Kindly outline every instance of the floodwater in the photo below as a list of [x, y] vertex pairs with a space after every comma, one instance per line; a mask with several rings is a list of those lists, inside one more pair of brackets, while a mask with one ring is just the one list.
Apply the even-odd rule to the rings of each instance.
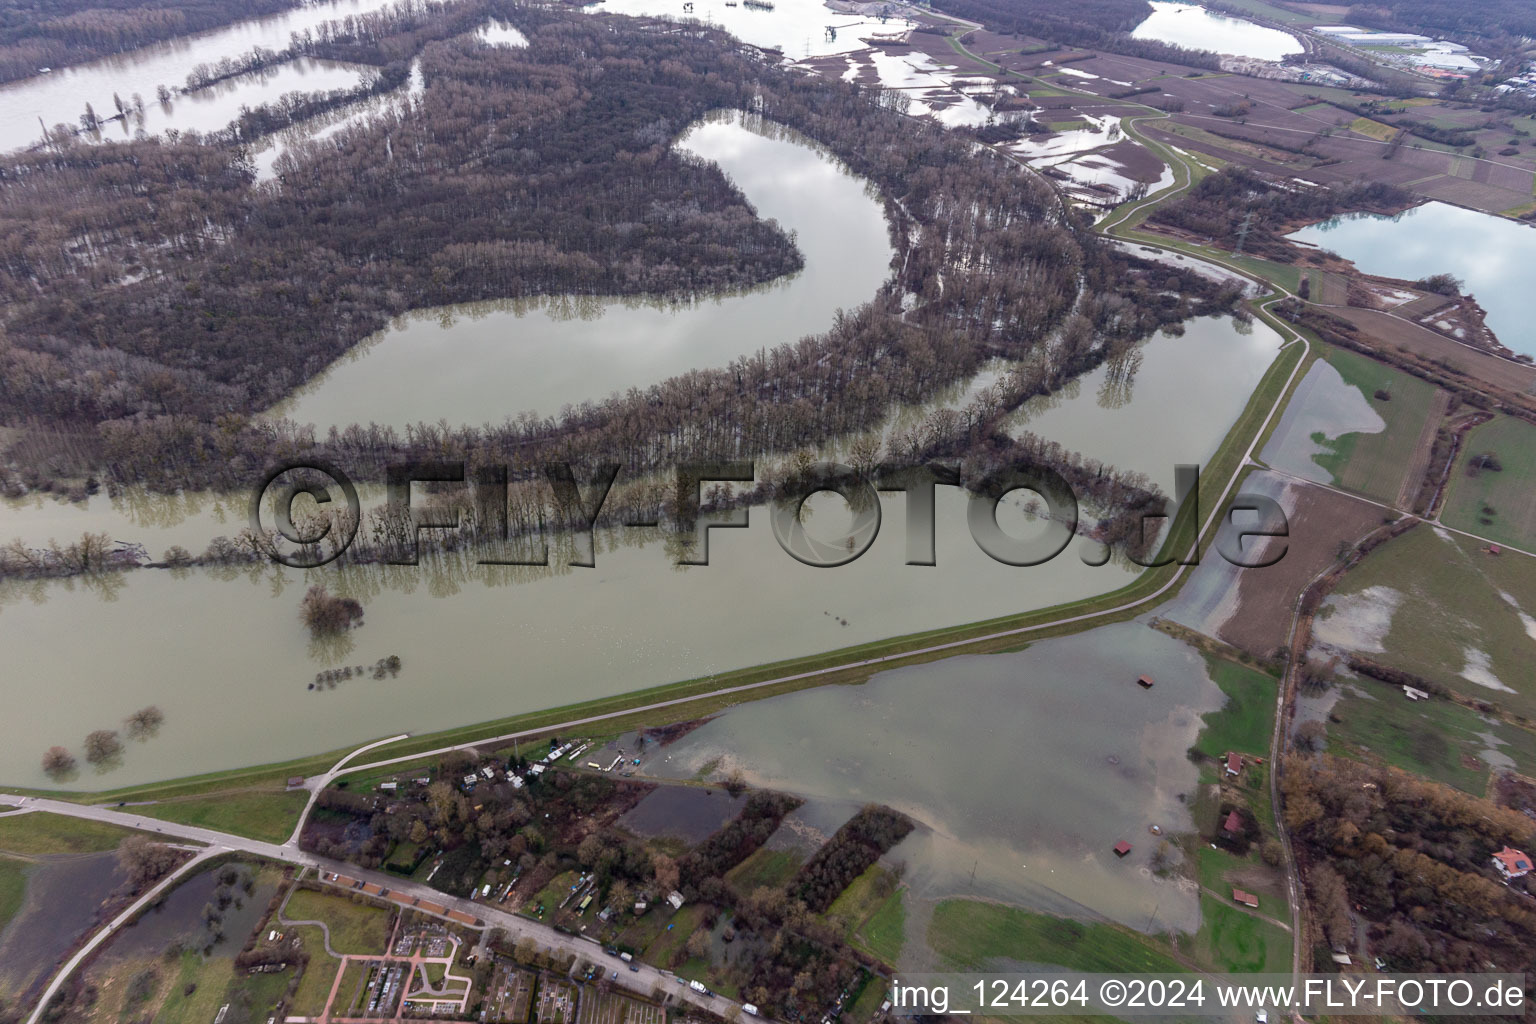
[[694, 125], [677, 144], [683, 152], [719, 165], [763, 218], [772, 218], [793, 237], [806, 262], [802, 272], [738, 294], [702, 297], [694, 301], [567, 296], [491, 301], [413, 312], [357, 347], [272, 411], [320, 427], [375, 422], [397, 426], [447, 417], [458, 423], [498, 422], [527, 409], [553, 415], [565, 404], [599, 399], [630, 387], [645, 387], [689, 370], [722, 365], [739, 356], [826, 330], [837, 312], [870, 301], [889, 275], [893, 253], [883, 209], [869, 185], [797, 133], [748, 115], [725, 112]]
[[44, 856], [28, 869], [26, 897], [20, 910], [0, 933], [0, 992], [26, 995], [17, 1001], [23, 1006], [38, 995], [52, 968], [94, 927], [101, 904], [123, 879], [113, 852], [78, 855]]
[[[936, 507], [937, 566], [906, 566], [906, 514], [899, 493], [884, 498], [880, 534], [866, 554], [846, 566], [824, 569], [805, 566], [780, 549], [763, 509], [751, 511], [748, 529], [711, 530], [708, 566], [678, 567], [673, 546], [654, 531], [630, 529], [600, 537], [595, 568], [549, 568], [485, 567], [449, 556], [414, 566], [297, 570], [265, 565], [240, 569], [142, 570], [98, 578], [0, 583], [0, 630], [4, 630], [7, 671], [30, 682], [0, 720], [0, 783], [46, 787], [37, 759], [53, 743], [74, 747], [94, 728], [116, 728], [134, 710], [153, 703], [167, 715], [157, 738], [127, 746], [121, 767], [103, 776], [86, 769], [69, 786], [92, 789], [293, 758], [397, 733], [439, 730], [906, 634], [1038, 609], [1118, 589], [1135, 577], [1118, 563], [1092, 568], [1082, 561], [1099, 546], [1078, 540], [1046, 565], [1022, 569], [994, 562], [973, 543], [966, 524], [966, 499], [954, 488], [940, 487]], [[313, 642], [298, 619], [299, 600], [314, 581], [361, 600], [366, 623], [335, 641]], [[357, 678], [311, 691], [317, 672], [343, 666], [368, 666], [393, 653], [404, 661], [398, 678]], [[140, 530], [103, 501], [75, 514], [126, 542], [138, 539]], [[183, 529], [234, 535], [244, 519], [216, 527], [209, 522], [243, 507], [204, 503]], [[818, 512], [809, 530], [820, 536], [840, 518]], [[1005, 529], [1023, 538], [1019, 517], [999, 517]], [[155, 527], [151, 552], [177, 534]]]
[[707, 789], [691, 786], [666, 785], [659, 787], [642, 799], [636, 806], [619, 818], [616, 824], [643, 837], [672, 837], [680, 839], [693, 847], [739, 814], [746, 797], [733, 797], [722, 788]]
[[993, 116], [991, 109], [965, 93], [955, 80], [958, 68], [941, 64], [925, 53], [894, 54], [877, 49], [869, 51], [867, 58], [874, 68], [883, 86], [901, 91], [908, 99], [907, 113], [912, 116], [931, 115], [947, 127], [985, 125]]
[[887, 20], [842, 13], [827, 8], [820, 0], [772, 0], [772, 11], [726, 0], [618, 0], [607, 0], [591, 10], [635, 16], [653, 16], [685, 21], [694, 20], [728, 31], [743, 41], [762, 48], [781, 50], [789, 60], [864, 49], [866, 39], [899, 35], [912, 23], [899, 16]]
[[[839, 806], [875, 801], [898, 808], [923, 826], [887, 856], [907, 863], [906, 880], [919, 900], [973, 895], [1071, 915], [1100, 915], [1149, 932], [1198, 928], [1198, 899], [1192, 885], [1178, 876], [1158, 877], [1152, 866], [1160, 841], [1148, 831], [1155, 824], [1166, 834], [1193, 828], [1188, 806], [1198, 783], [1198, 771], [1186, 756], [1205, 715], [1224, 703], [1198, 653], [1139, 622], [1126, 622], [1069, 637], [1040, 641], [1018, 653], [961, 657], [881, 673], [862, 686], [823, 687], [736, 707], [680, 739], [646, 764], [647, 772], [687, 778], [714, 760], [720, 773], [740, 769], [749, 782]], [[1134, 847], [1123, 860], [1111, 848], [1122, 839]], [[1151, 691], [1135, 685], [1141, 672], [1157, 679]]]
[[[390, 0], [332, 0], [302, 5], [284, 13], [243, 22], [191, 36], [182, 37], [82, 65], [58, 69], [0, 87], [0, 152], [18, 149], [39, 141], [43, 132], [38, 119], [50, 128], [62, 122], [76, 125], [88, 102], [100, 117], [115, 113], [114, 92], [127, 104], [136, 92], [144, 101], [150, 132], [170, 127], [221, 127], [237, 116], [240, 105], [256, 105], [298, 88], [308, 91], [338, 87], [324, 84], [309, 64], [282, 72], [266, 84], [238, 82], [224, 91], [208, 90], [209, 96], [173, 97], [170, 113], [162, 112], [155, 95], [160, 84], [173, 90], [184, 85], [187, 75], [198, 65], [245, 54], [257, 46], [278, 51], [288, 46], [291, 34], [337, 19], [372, 11], [386, 6]], [[119, 137], [124, 130], [120, 122], [106, 127], [104, 137]]]
[[[1208, 636], [1221, 637], [1223, 628], [1238, 609], [1240, 574], [1245, 571], [1219, 554], [1224, 546], [1237, 544], [1242, 538], [1236, 536], [1253, 523], [1251, 514], [1241, 518], [1225, 517], [1217, 529], [1216, 538], [1173, 600], [1159, 607], [1157, 615], [1187, 626]], [[1293, 522], [1299, 485], [1271, 472], [1255, 469], [1244, 480], [1238, 493], [1265, 497], [1277, 502]], [[1280, 542], [1259, 538], [1244, 540], [1244, 552], [1254, 558], [1264, 557], [1268, 545]]]
[[[166, 896], [113, 939], [102, 954], [109, 960], [159, 956], [171, 945], [206, 934], [203, 925], [203, 910], [206, 905], [216, 905], [220, 889], [231, 898], [231, 902], [220, 910], [223, 939], [213, 944], [212, 956], [233, 957], [239, 952], [277, 890], [277, 884], [269, 879], [255, 884], [250, 895], [244, 891], [243, 880], [255, 877], [249, 865], [234, 863], [208, 868], [177, 884]], [[221, 878], [231, 866], [240, 874], [234, 887], [222, 886]]]
[[1300, 53], [1304, 50], [1298, 39], [1289, 33], [1265, 27], [1243, 20], [1213, 13], [1195, 4], [1151, 0], [1152, 14], [1132, 31], [1132, 37], [1158, 41], [1193, 50], [1205, 50], [1228, 55], [1278, 61], [1287, 55]]
[[[175, 96], [164, 105], [147, 97], [142, 115], [135, 113], [123, 120], [102, 125], [96, 133], [81, 137], [93, 141], [123, 141], [138, 137], [141, 133], [153, 136], [169, 129], [207, 133], [222, 130], [239, 116], [242, 108], [255, 107], [292, 92], [317, 93], [353, 89], [372, 80], [376, 72], [370, 68], [338, 62], [302, 58], [222, 81], [194, 92]], [[102, 115], [113, 109], [96, 107], [96, 113]]]
[[[968, 536], [964, 498], [951, 488], [938, 489], [937, 567], [906, 566], [904, 499], [886, 496], [880, 535], [865, 556], [839, 569], [807, 568], [779, 549], [763, 510], [753, 510], [748, 530], [712, 530], [708, 567], [678, 568], [668, 543], [649, 530], [603, 535], [595, 568], [511, 569], [426, 560], [422, 567], [141, 571], [104, 579], [0, 584], [0, 617], [11, 665], [36, 684], [0, 723], [0, 782], [43, 786], [36, 759], [49, 744], [75, 745], [91, 729], [114, 726], [140, 706], [158, 704], [168, 717], [157, 739], [129, 746], [121, 768], [102, 778], [86, 772], [74, 785], [93, 788], [286, 759], [394, 733], [441, 729], [914, 632], [1041, 608], [1117, 589], [1134, 578], [1123, 565], [1088, 568], [1081, 559], [1098, 546], [1075, 541], [1054, 561], [1029, 570], [1004, 566], [982, 554]], [[1126, 469], [1141, 471], [1170, 491], [1175, 463], [1203, 463], [1214, 452], [1277, 348], [1260, 324], [1245, 334], [1223, 318], [1189, 322], [1184, 336], [1160, 335], [1139, 348], [1140, 365], [1095, 374], [1027, 410], [1020, 424]], [[234, 536], [246, 523], [246, 497], [194, 493], [163, 498], [134, 490], [72, 506], [36, 495], [0, 505], [0, 537], [39, 546], [51, 537], [66, 542], [89, 530], [143, 546], [156, 558], [173, 542], [200, 552], [214, 536]], [[312, 643], [297, 618], [299, 600], [310, 581], [359, 598], [366, 608], [365, 626], [330, 644]], [[405, 662], [399, 678], [351, 680], [316, 692], [308, 689], [317, 672], [346, 665], [368, 665], [393, 653]], [[847, 514], [818, 502], [810, 531], [830, 538]], [[993, 363], [942, 403], [961, 403], [1005, 368]], [[1011, 505], [999, 519], [1015, 537], [1033, 533]], [[1154, 415], [1160, 430], [1141, 428]]]
[[1334, 251], [1369, 274], [1412, 280], [1448, 272], [1465, 281], [1465, 288], [1486, 311], [1486, 323], [1502, 343], [1517, 353], [1536, 355], [1536, 324], [1528, 313], [1531, 267], [1536, 265], [1536, 229], [1508, 219], [1432, 201], [1393, 217], [1362, 214], [1337, 218], [1304, 228], [1287, 237]]
[[1309, 368], [1259, 456], [1272, 467], [1318, 483], [1337, 483], [1333, 474], [1317, 461], [1317, 457], [1332, 454], [1338, 440], [1350, 433], [1380, 434], [1385, 428], [1385, 422], [1371, 406], [1359, 388], [1346, 382], [1337, 370], [1325, 360], [1318, 360]]
[[[320, 115], [260, 140], [250, 157], [255, 169], [255, 183], [274, 180], [277, 176], [276, 165], [279, 157], [286, 153], [302, 150], [302, 143], [321, 141], [382, 114], [387, 108], [420, 98], [424, 90], [424, 78], [419, 57], [412, 62], [408, 80], [404, 86], [388, 94], [371, 97]], [[493, 30], [494, 26], [487, 26], [481, 33]], [[512, 45], [509, 41], [490, 45]]]
[[1240, 326], [1228, 317], [1206, 317], [1185, 322], [1182, 336], [1162, 331], [1119, 360], [1109, 360], [1054, 394], [1028, 401], [1009, 422], [1009, 431], [1016, 436], [1026, 432], [1045, 437], [1125, 471], [1142, 472], [1170, 496], [1174, 494], [1175, 464], [1204, 465], [1213, 455], [1279, 351], [1281, 337], [1261, 322]]

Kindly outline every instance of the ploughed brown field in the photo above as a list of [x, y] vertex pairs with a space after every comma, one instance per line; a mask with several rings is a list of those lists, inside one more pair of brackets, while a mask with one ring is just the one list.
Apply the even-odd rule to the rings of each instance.
[[1289, 488], [1283, 504], [1288, 510], [1290, 533], [1288, 551], [1276, 565], [1238, 571], [1238, 607], [1218, 632], [1220, 639], [1261, 656], [1271, 655], [1287, 643], [1295, 598], [1314, 576], [1336, 561], [1342, 544], [1357, 542], [1382, 523], [1385, 510], [1366, 501], [1311, 485], [1296, 483]]

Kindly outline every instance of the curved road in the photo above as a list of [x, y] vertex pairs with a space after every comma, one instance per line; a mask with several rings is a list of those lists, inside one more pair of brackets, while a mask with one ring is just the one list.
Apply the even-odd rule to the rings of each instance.
[[[149, 890], [92, 937], [56, 974], [27, 1019], [27, 1024], [38, 1024], [44, 1009], [70, 975], [108, 939], [194, 867], [215, 856], [233, 851], [371, 882], [391, 892], [425, 900], [481, 919], [487, 927], [499, 928], [515, 940], [526, 936], [547, 948], [599, 963], [605, 959], [602, 948], [592, 941], [580, 939], [494, 906], [452, 897], [430, 887], [401, 878], [313, 855], [290, 843], [278, 845], [193, 826], [177, 824], [108, 807], [89, 806], [48, 799], [0, 794], [0, 802], [16, 805], [21, 813], [45, 812], [110, 824], [160, 835], [167, 839], [204, 844], [205, 849]], [[718, 995], [703, 995], [677, 983], [670, 974], [648, 965], [638, 964], [639, 970], [619, 972], [629, 989], [643, 994], [654, 990], [666, 993], [671, 1002], [681, 1001], [724, 1016], [741, 1005]]]

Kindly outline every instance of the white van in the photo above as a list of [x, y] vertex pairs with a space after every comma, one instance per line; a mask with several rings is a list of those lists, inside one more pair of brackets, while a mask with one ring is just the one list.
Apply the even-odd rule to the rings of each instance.
[[747, 1003], [742, 1006], [743, 1011], [748, 1014], [754, 1016], [759, 1016], [758, 1008], [753, 1004]]

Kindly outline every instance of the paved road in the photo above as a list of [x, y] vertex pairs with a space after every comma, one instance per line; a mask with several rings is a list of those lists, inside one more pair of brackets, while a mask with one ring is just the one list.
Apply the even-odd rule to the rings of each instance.
[[[195, 865], [223, 853], [238, 852], [372, 882], [394, 893], [401, 893], [466, 913], [506, 932], [513, 941], [526, 936], [545, 947], [607, 965], [610, 972], [620, 969], [620, 961], [607, 957], [597, 943], [567, 935], [550, 926], [516, 915], [499, 907], [452, 897], [418, 883], [310, 854], [289, 843], [274, 844], [198, 827], [163, 821], [121, 809], [0, 793], [0, 803], [16, 805], [22, 813], [47, 812], [157, 833], [167, 840], [205, 844], [207, 848], [139, 899], [95, 936], [57, 973], [26, 1022], [37, 1024], [46, 1005], [63, 983], [86, 958], [161, 893]], [[719, 996], [704, 996], [678, 983], [670, 974], [637, 962], [638, 971], [620, 970], [620, 985], [645, 995], [656, 989], [667, 994], [672, 1002], [687, 1003], [726, 1017], [739, 1010], [740, 1004]]]
[[27, 1020], [27, 1024], [37, 1024], [49, 1002], [70, 975], [109, 938], [188, 874], [208, 859], [216, 855], [217, 851], [207, 849], [197, 853], [142, 895], [108, 924], [93, 935], [60, 969], [44, 992]]

